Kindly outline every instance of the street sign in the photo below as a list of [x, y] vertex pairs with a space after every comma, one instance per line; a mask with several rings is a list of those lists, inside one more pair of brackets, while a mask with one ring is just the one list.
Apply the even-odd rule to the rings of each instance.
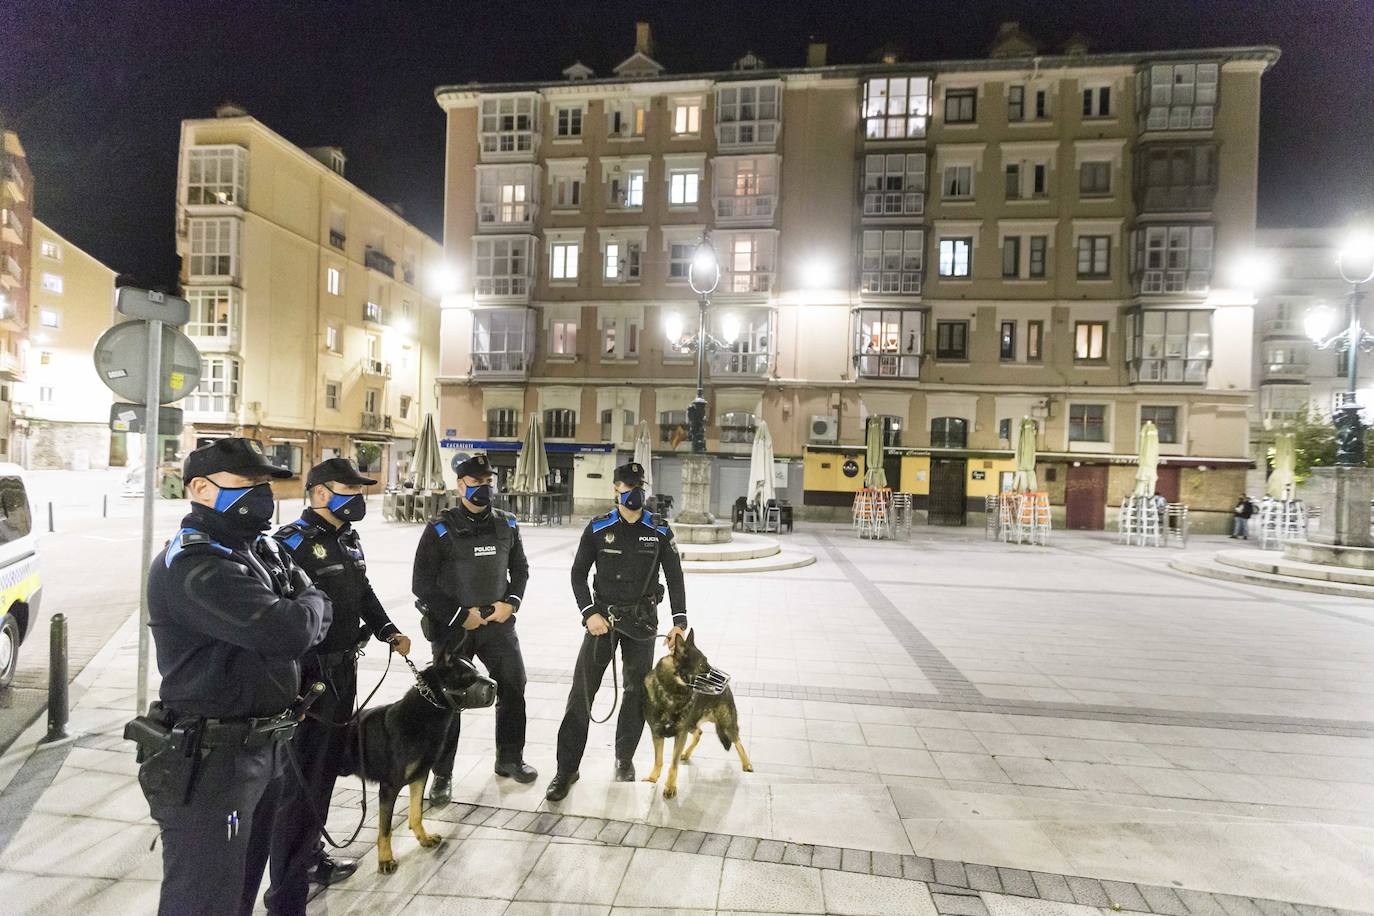
[[[109, 425], [112, 431], [121, 432], [144, 433], [147, 421], [147, 408], [141, 404], [137, 404], [117, 402], [111, 405]], [[183, 411], [178, 407], [160, 407], [158, 411], [158, 435], [163, 436], [179, 436], [183, 428]]]
[[[97, 373], [103, 382], [118, 396], [132, 402], [143, 403], [148, 391], [148, 321], [130, 320], [113, 326], [102, 335], [95, 345], [94, 356]], [[160, 379], [160, 403], [165, 404], [180, 400], [190, 394], [199, 383], [201, 371], [200, 353], [191, 340], [176, 328], [164, 324], [162, 328], [162, 353]]]
[[179, 326], [186, 324], [189, 319], [189, 304], [186, 299], [158, 292], [129, 287], [120, 287], [117, 291], [116, 307], [118, 312], [130, 318], [160, 321], [164, 323]]

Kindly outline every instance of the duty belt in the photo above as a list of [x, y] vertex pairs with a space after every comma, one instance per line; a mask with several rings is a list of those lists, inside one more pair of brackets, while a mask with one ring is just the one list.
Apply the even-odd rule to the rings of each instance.
[[[201, 726], [200, 746], [208, 748], [219, 747], [243, 747], [251, 749], [265, 746], [272, 742], [290, 740], [298, 723], [297, 719], [287, 711], [274, 716], [268, 717], [222, 719], [214, 718], [199, 719]], [[191, 717], [175, 717], [175, 721]]]
[[317, 662], [320, 669], [332, 668], [347, 660], [355, 660], [358, 654], [357, 646], [329, 653], [317, 653], [312, 656]]

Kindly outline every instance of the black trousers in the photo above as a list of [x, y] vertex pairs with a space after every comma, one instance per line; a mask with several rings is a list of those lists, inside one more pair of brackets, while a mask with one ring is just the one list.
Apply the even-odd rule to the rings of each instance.
[[219, 747], [210, 749], [201, 764], [189, 803], [183, 804], [179, 793], [150, 788], [141, 777], [140, 781], [153, 818], [160, 827], [163, 870], [158, 916], [250, 916], [269, 854], [273, 816], [281, 789], [284, 745], [270, 744], [261, 748]]
[[652, 667], [655, 638], [632, 639], [613, 631], [600, 637], [585, 634], [578, 656], [565, 712], [557, 737], [557, 769], [559, 773], [572, 773], [578, 770], [586, 745], [590, 722], [589, 706], [597, 691], [618, 644], [622, 660], [622, 693], [615, 740], [616, 760], [631, 760], [641, 739], [644, 728], [644, 679]]
[[[515, 616], [504, 623], [489, 623], [468, 632], [459, 653], [469, 660], [475, 657], [481, 661], [496, 684], [495, 727], [496, 759], [498, 763], [522, 762], [526, 731], [526, 705], [525, 701], [526, 673], [515, 624]], [[461, 730], [461, 712], [454, 712], [438, 759], [432, 769], [434, 775], [448, 778], [452, 776], [453, 765]], [[431, 644], [435, 652], [439, 651], [441, 643], [435, 642]]]
[[306, 784], [304, 788], [287, 760], [281, 797], [273, 823], [270, 865], [270, 886], [264, 899], [268, 912], [274, 914], [305, 914], [308, 891], [308, 871], [322, 850], [322, 838], [315, 819], [322, 823], [326, 820], [339, 766], [347, 747], [346, 724], [353, 712], [357, 680], [356, 659], [351, 657], [325, 670], [307, 670], [304, 681], [321, 680], [327, 687], [310, 708], [310, 714], [296, 729], [292, 746]]

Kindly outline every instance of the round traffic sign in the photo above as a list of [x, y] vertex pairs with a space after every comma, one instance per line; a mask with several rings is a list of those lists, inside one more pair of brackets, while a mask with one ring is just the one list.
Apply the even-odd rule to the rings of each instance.
[[[99, 338], [94, 349], [94, 361], [99, 378], [116, 394], [129, 401], [141, 404], [146, 399], [148, 376], [147, 360], [148, 322], [141, 320], [131, 320], [114, 325]], [[160, 404], [172, 403], [189, 395], [198, 385], [201, 374], [200, 353], [192, 341], [179, 330], [169, 325], [163, 325], [162, 335]]]

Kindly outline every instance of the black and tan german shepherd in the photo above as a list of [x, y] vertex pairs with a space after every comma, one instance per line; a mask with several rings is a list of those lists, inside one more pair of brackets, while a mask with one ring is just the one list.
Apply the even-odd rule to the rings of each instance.
[[443, 652], [418, 676], [425, 689], [413, 685], [401, 699], [388, 705], [363, 709], [349, 730], [348, 754], [340, 769], [342, 775], [359, 774], [379, 784], [378, 841], [378, 871], [383, 874], [394, 873], [398, 864], [392, 852], [391, 839], [394, 804], [402, 787], [409, 786], [409, 826], [422, 847], [435, 847], [442, 841], [441, 835], [427, 832], [422, 823], [423, 795], [428, 775], [439, 754], [454, 709], [489, 707], [495, 700], [495, 682], [480, 675], [471, 662], [452, 652]]
[[[655, 757], [653, 768], [644, 781], [656, 783], [662, 770], [664, 739], [670, 736], [674, 738], [673, 757], [662, 794], [665, 799], [676, 797], [679, 762], [688, 762], [702, 735], [701, 723], [714, 722], [718, 736], [727, 751], [734, 745], [744, 772], [754, 771], [751, 762], [739, 738], [738, 714], [732, 694], [728, 686], [716, 695], [703, 694], [693, 689], [693, 682], [712, 670], [707, 657], [695, 646], [694, 631], [689, 631], [686, 638], [675, 641], [672, 651], [663, 657], [645, 678], [645, 717], [653, 738]], [[683, 750], [689, 732], [692, 737], [691, 744]]]

